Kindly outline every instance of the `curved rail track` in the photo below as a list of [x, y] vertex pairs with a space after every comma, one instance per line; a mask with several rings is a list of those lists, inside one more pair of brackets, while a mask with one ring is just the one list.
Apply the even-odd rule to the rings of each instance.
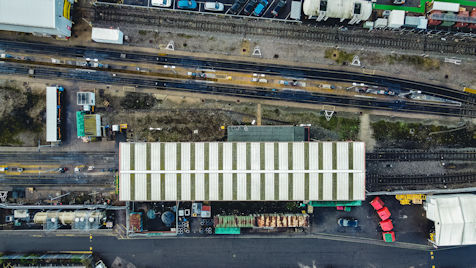
[[323, 42], [324, 43], [356, 45], [368, 47], [380, 47], [411, 50], [426, 52], [433, 52], [476, 55], [476, 42], [459, 42], [449, 41], [443, 42], [439, 39], [429, 38], [425, 35], [413, 34], [402, 35], [385, 31], [371, 31], [363, 30], [342, 31], [336, 28], [295, 24], [289, 24], [277, 22], [269, 22], [261, 20], [257, 23], [257, 19], [241, 19], [189, 12], [180, 12], [161, 9], [153, 9], [141, 7], [124, 6], [97, 2], [94, 7], [94, 23], [99, 24], [120, 26], [125, 25], [134, 25], [152, 29], [163, 28], [181, 28], [189, 31], [218, 32], [232, 34], [274, 37], [286, 39]]
[[[60, 78], [78, 80], [108, 84], [130, 85], [131, 86], [153, 88], [168, 90], [183, 91], [207, 94], [211, 94], [250, 98], [255, 98], [271, 100], [290, 101], [304, 103], [309, 103], [319, 105], [334, 105], [352, 107], [357, 107], [365, 109], [380, 109], [392, 111], [409, 112], [416, 112], [429, 114], [459, 116], [463, 116], [464, 108], [444, 105], [427, 104], [408, 102], [401, 102], [397, 103], [372, 99], [365, 99], [346, 96], [338, 96], [330, 94], [316, 93], [296, 91], [273, 91], [269, 89], [238, 86], [210, 83], [186, 80], [186, 81], [179, 80], [161, 79], [148, 76], [113, 76], [109, 73], [102, 71], [79, 69], [81, 70], [74, 70], [62, 68], [45, 67], [35, 68], [35, 76], [43, 78]], [[0, 73], [7, 74], [19, 74], [28, 75], [29, 65], [21, 64], [13, 64], [3, 63], [4, 66], [0, 65]], [[472, 116], [476, 117], [476, 110], [471, 110]]]

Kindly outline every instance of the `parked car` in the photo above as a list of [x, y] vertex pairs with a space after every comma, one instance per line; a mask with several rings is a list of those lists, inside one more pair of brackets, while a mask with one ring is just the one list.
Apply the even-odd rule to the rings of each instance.
[[254, 9], [258, 3], [258, 0], [250, 0], [243, 10], [243, 12], [245, 15], [249, 15]]
[[357, 228], [358, 226], [358, 221], [357, 219], [349, 218], [339, 218], [337, 223], [338, 223], [339, 226], [346, 227], [350, 227]]
[[177, 8], [182, 9], [191, 9], [189, 10], [196, 9], [197, 7], [197, 2], [196, 2], [192, 0], [191, 1], [187, 0], [179, 0], [177, 4]]
[[206, 2], [204, 6], [204, 9], [210, 11], [219, 12], [223, 12], [224, 10], [224, 4], [219, 2]]
[[279, 15], [279, 11], [286, 5], [286, 0], [280, 0], [272, 11], [271, 14], [275, 17], [277, 17]]
[[268, 1], [266, 0], [260, 0], [259, 4], [256, 7], [253, 13], [254, 16], [260, 16], [263, 12], [264, 11], [266, 6], [268, 5]]
[[167, 7], [171, 7], [172, 3], [172, 1], [170, 0], [151, 0], [151, 4], [152, 6]]
[[241, 8], [246, 2], [246, 0], [237, 0], [232, 6], [229, 10], [230, 13], [233, 14], [237, 14]]

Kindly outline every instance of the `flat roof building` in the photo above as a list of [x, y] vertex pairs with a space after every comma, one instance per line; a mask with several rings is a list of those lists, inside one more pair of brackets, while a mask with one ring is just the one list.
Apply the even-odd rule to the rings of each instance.
[[46, 141], [54, 143], [61, 141], [61, 127], [62, 111], [61, 107], [62, 103], [61, 104], [63, 88], [61, 87], [47, 87], [46, 90]]
[[0, 30], [22, 32], [40, 35], [56, 36], [62, 38], [67, 38], [71, 36], [71, 31], [72, 23], [70, 14], [72, 5], [75, 0], [0, 0]]
[[119, 200], [124, 201], [182, 201], [208, 200], [215, 201], [301, 201], [305, 200], [322, 201], [349, 201], [365, 199], [365, 146], [363, 142], [204, 142], [199, 143], [119, 143]]

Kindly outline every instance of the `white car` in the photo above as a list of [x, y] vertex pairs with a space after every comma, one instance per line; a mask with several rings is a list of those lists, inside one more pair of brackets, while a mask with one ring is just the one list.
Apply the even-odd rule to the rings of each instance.
[[211, 11], [220, 12], [224, 11], [224, 4], [219, 2], [206, 2], [204, 6], [204, 9], [208, 11]]
[[167, 7], [171, 7], [172, 3], [172, 1], [170, 0], [151, 0], [151, 4], [152, 6]]

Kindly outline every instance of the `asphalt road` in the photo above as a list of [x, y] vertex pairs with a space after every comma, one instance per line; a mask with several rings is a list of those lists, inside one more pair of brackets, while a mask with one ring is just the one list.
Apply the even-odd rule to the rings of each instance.
[[80, 237], [56, 236], [52, 234], [41, 237], [21, 234], [15, 235], [4, 233], [0, 234], [0, 252], [65, 251], [88, 251], [92, 247], [93, 252], [104, 260], [109, 266], [117, 256], [133, 263], [138, 267], [311, 267], [340, 267], [433, 267], [476, 267], [476, 257], [474, 253], [476, 246], [444, 250], [433, 251], [433, 260], [429, 251], [414, 250], [347, 242], [317, 239], [284, 238], [238, 239], [229, 238], [153, 239], [118, 240], [114, 237], [102, 236], [94, 236], [90, 242], [89, 236]]
[[[0, 155], [0, 165], [8, 165], [13, 162], [12, 167], [16, 167], [16, 165], [28, 165], [33, 164], [38, 173], [25, 172], [13, 175], [6, 173], [0, 173], [0, 185], [17, 186], [24, 186], [29, 185], [42, 186], [63, 185], [85, 186], [89, 185], [93, 186], [113, 185], [114, 181], [114, 170], [117, 169], [118, 161], [114, 152], [8, 152], [10, 153], [2, 152]], [[69, 169], [64, 173], [43, 172], [37, 168], [44, 166], [46, 170], [50, 164], [56, 164]], [[83, 166], [82, 171], [78, 173], [74, 172], [74, 166]], [[91, 172], [87, 170], [87, 166], [95, 166]], [[30, 170], [28, 166], [24, 170]]]
[[429, 252], [358, 244], [325, 240], [303, 239], [231, 239], [227, 238], [207, 239], [190, 239], [118, 240], [113, 237], [94, 237], [90, 243], [89, 237], [58, 237], [54, 236], [46, 237], [13, 236], [2, 234], [0, 240], [9, 242], [0, 244], [0, 252], [57, 251], [87, 251], [92, 247], [94, 252], [110, 265], [117, 255], [139, 267], [299, 267], [299, 265], [311, 265], [315, 263], [317, 267], [429, 267]]

